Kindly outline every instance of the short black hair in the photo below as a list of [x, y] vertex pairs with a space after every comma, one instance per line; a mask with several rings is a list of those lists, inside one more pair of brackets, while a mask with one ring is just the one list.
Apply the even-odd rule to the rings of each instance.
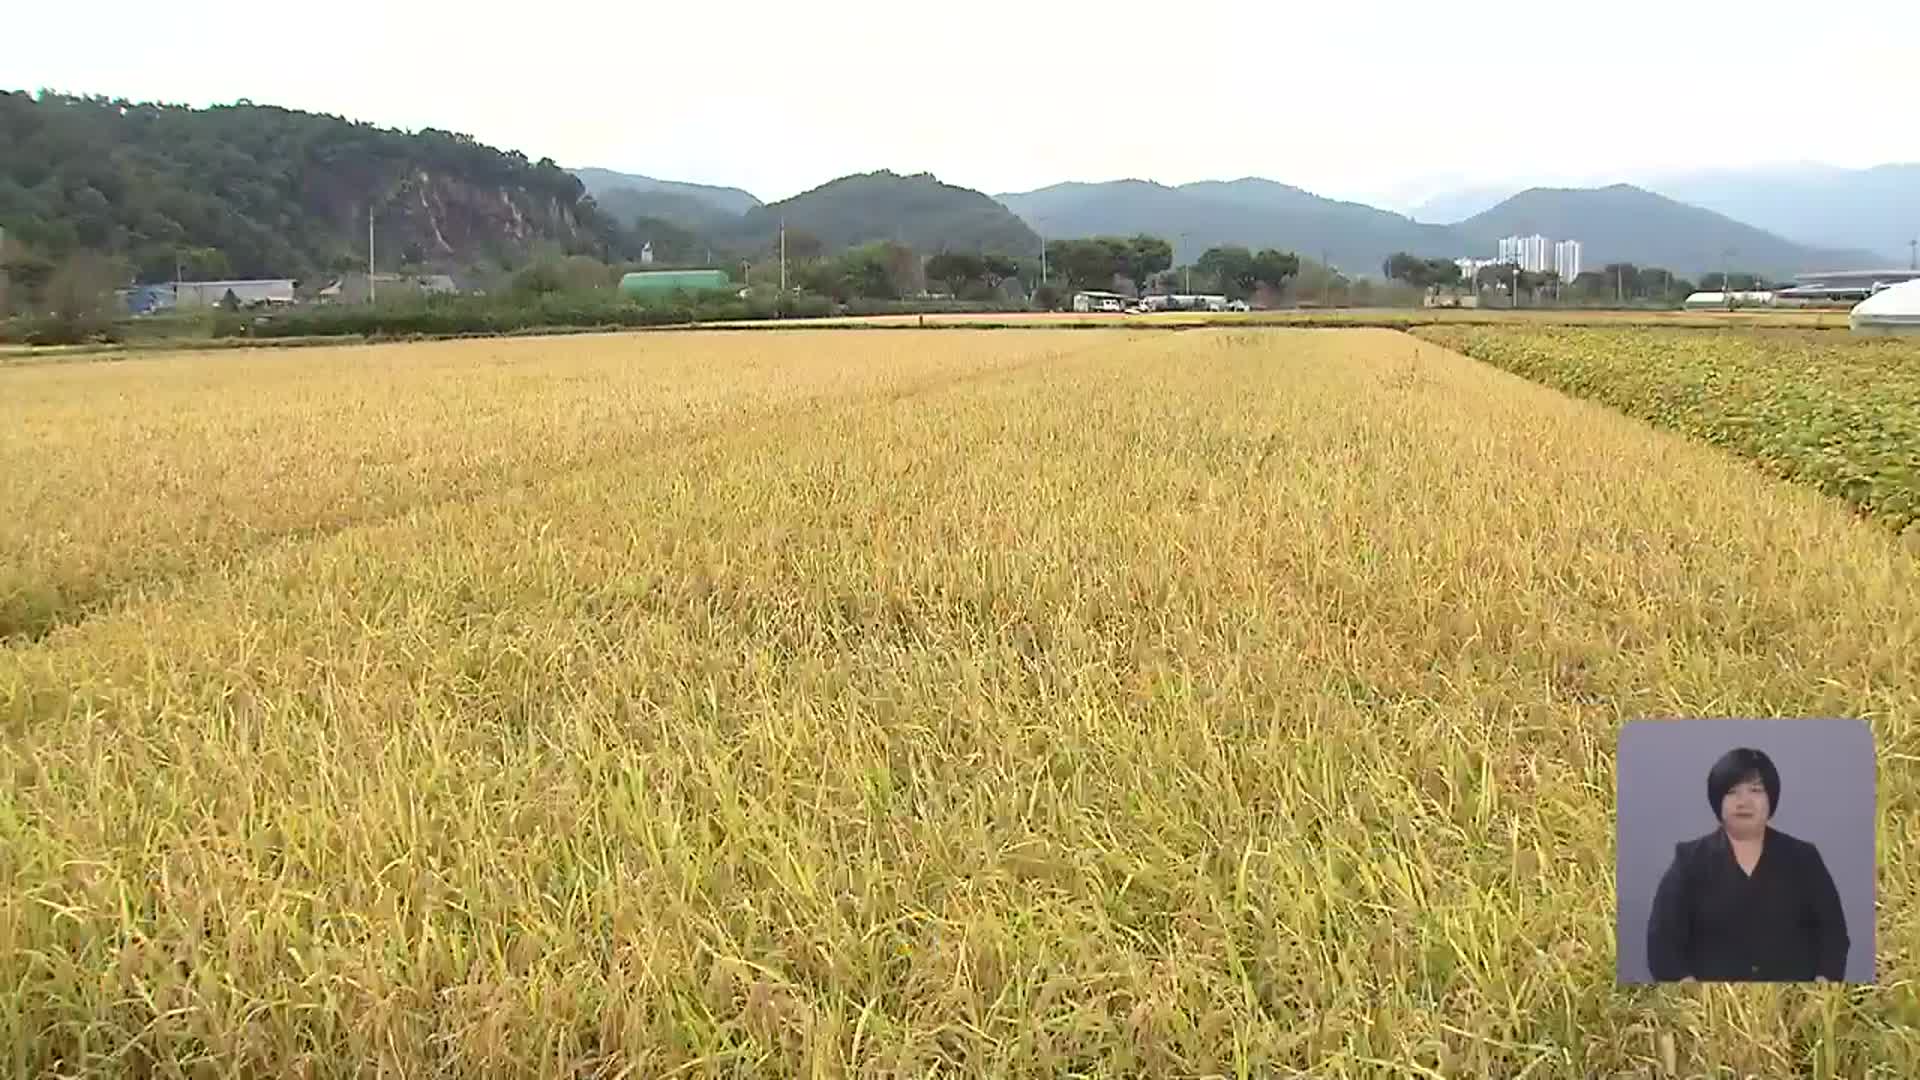
[[1757, 749], [1743, 747], [1731, 750], [1719, 758], [1708, 772], [1707, 791], [1711, 807], [1717, 819], [1721, 817], [1723, 800], [1727, 792], [1738, 784], [1751, 780], [1758, 780], [1764, 787], [1768, 795], [1770, 816], [1777, 813], [1780, 799], [1781, 782], [1778, 771], [1768, 755]]

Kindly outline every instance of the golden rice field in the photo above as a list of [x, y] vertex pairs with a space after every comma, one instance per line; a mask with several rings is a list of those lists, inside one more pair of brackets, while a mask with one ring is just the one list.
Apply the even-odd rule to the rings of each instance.
[[[1920, 557], [1834, 499], [1762, 474], [1734, 458], [1392, 330], [1211, 329], [639, 334], [212, 354], [0, 370], [0, 589], [9, 630], [0, 665], [0, 1073], [24, 1076], [1890, 1076], [1920, 1074], [1920, 737]], [[1880, 754], [1879, 987], [1614, 987], [1611, 810], [1615, 732], [1630, 717], [1854, 714], [1870, 721]]]

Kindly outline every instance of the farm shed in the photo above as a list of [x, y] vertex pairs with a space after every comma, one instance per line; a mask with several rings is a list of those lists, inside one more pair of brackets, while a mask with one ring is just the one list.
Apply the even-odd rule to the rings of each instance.
[[1920, 334], [1920, 279], [1888, 287], [1851, 308], [1850, 323], [1856, 334]]
[[249, 307], [265, 304], [293, 304], [296, 298], [295, 283], [292, 279], [247, 279], [172, 283], [175, 294], [174, 306], [181, 308], [218, 306], [223, 303], [227, 294], [231, 292], [239, 305]]
[[663, 270], [626, 273], [620, 280], [619, 289], [622, 294], [630, 297], [666, 295], [679, 290], [689, 291], [728, 290], [733, 286], [725, 271], [709, 269], [691, 270]]

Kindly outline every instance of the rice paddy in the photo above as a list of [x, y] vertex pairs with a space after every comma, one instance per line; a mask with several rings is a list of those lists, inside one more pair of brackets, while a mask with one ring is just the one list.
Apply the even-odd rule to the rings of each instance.
[[[1202, 329], [675, 333], [194, 354], [0, 371], [0, 1067], [13, 1075], [276, 1076], [1501, 1076], [1912, 1075], [1920, 1071], [1920, 781], [1920, 558], [1886, 527], [1731, 454], [1391, 330], [1220, 327]], [[1683, 715], [1852, 715], [1869, 721], [1880, 751], [1879, 987], [1614, 987], [1612, 873], [1613, 738], [1627, 719]]]

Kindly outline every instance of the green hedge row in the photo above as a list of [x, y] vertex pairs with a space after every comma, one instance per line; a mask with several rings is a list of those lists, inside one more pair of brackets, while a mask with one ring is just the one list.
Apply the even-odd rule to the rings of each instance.
[[213, 336], [268, 338], [335, 336], [390, 337], [502, 334], [547, 328], [635, 327], [721, 321], [828, 315], [831, 305], [824, 298], [744, 299], [728, 294], [679, 294], [643, 302], [599, 292], [584, 294], [549, 294], [537, 297], [441, 297], [390, 305], [347, 305], [298, 308], [264, 315], [229, 314], [215, 320]]
[[448, 296], [406, 299], [374, 305], [316, 305], [269, 312], [201, 311], [136, 318], [69, 320], [46, 317], [19, 317], [0, 322], [0, 343], [39, 345], [181, 341], [196, 339], [347, 337], [368, 338], [502, 334], [537, 330], [636, 327], [724, 321], [822, 317], [841, 311], [827, 298], [809, 295], [744, 299], [729, 293], [683, 293], [636, 301], [609, 290], [586, 293], [554, 293], [536, 296]]

